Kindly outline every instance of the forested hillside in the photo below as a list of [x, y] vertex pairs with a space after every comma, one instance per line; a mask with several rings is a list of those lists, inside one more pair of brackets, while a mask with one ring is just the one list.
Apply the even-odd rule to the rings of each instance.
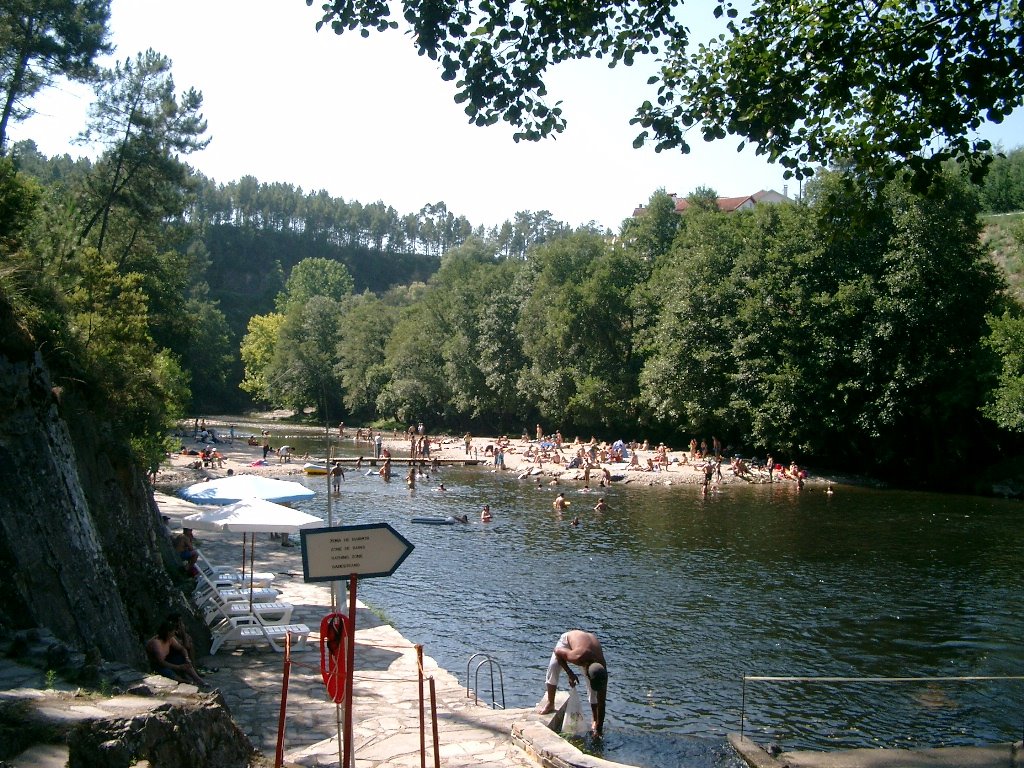
[[[111, 430], [129, 440], [141, 465], [163, 456], [167, 427], [186, 412], [265, 406], [314, 412], [319, 422], [427, 423], [430, 430], [518, 432], [537, 422], [575, 437], [662, 439], [676, 443], [716, 434], [735, 453], [762, 453], [929, 482], [949, 482], [977, 444], [1012, 450], [1024, 425], [1024, 313], [1001, 268], [1020, 264], [1021, 228], [1001, 217], [983, 239], [980, 214], [999, 214], [1024, 204], [1021, 149], [921, 173], [889, 167], [879, 176], [846, 166], [817, 171], [801, 201], [727, 214], [707, 204], [716, 191], [698, 188], [681, 216], [663, 190], [654, 192], [642, 217], [626, 220], [618, 233], [570, 229], [544, 212], [520, 212], [488, 231], [433, 202], [414, 214], [248, 177], [221, 185], [194, 172], [185, 159], [208, 142], [200, 92], [175, 90], [167, 57], [150, 50], [90, 76], [97, 98], [82, 137], [103, 147], [96, 160], [42, 157], [30, 141], [15, 145], [0, 161], [0, 291], [63, 385], [95, 392]], [[972, 181], [986, 164], [990, 173], [980, 187]]]
[[[189, 407], [204, 410], [236, 410], [253, 405], [238, 386], [244, 377], [238, 348], [251, 317], [271, 311], [288, 275], [301, 260], [314, 257], [345, 265], [357, 293], [383, 294], [393, 287], [426, 282], [439, 267], [440, 255], [471, 238], [487, 238], [499, 256], [522, 259], [532, 246], [569, 231], [568, 225], [554, 220], [548, 212], [521, 211], [490, 231], [448, 211], [443, 202], [425, 205], [419, 212], [402, 215], [383, 203], [366, 204], [334, 198], [322, 191], [310, 194], [289, 184], [261, 182], [251, 176], [222, 186], [199, 174], [189, 173], [176, 181], [179, 210], [162, 220], [166, 245], [178, 253], [162, 267], [178, 272], [172, 280], [185, 289], [177, 308], [163, 307], [178, 317], [180, 337], [159, 339], [175, 348], [191, 378]], [[71, 229], [79, 225], [84, 235], [89, 222], [75, 223], [105, 166], [102, 161], [42, 156], [30, 140], [13, 146], [12, 157], [18, 172], [35, 179], [45, 191], [46, 211], [55, 215], [72, 214], [61, 222], [69, 238], [77, 237]], [[133, 194], [146, 194], [145, 190], [130, 191], [126, 188], [110, 199], [110, 210], [127, 211]], [[161, 216], [160, 210], [141, 210], [140, 215]]]
[[[131, 254], [115, 256], [97, 273], [87, 250], [68, 257], [54, 279], [73, 306], [89, 281], [116, 279], [96, 317], [123, 310], [127, 286], [138, 286], [158, 358], [168, 415], [196, 409], [235, 410], [255, 405], [317, 410], [318, 420], [427, 422], [437, 429], [519, 431], [539, 420], [575, 434], [688, 440], [691, 435], [719, 434], [739, 452], [771, 451], [876, 473], [945, 466], [965, 458], [958, 447], [996, 439], [1001, 427], [1016, 431], [1013, 345], [1020, 302], [1015, 297], [1024, 240], [1018, 216], [989, 214], [982, 232], [983, 204], [1024, 198], [1016, 182], [1022, 151], [995, 158], [992, 186], [972, 187], [951, 167], [945, 181], [920, 195], [896, 180], [880, 191], [840, 174], [824, 174], [810, 184], [804, 202], [729, 215], [698, 204], [681, 217], [663, 192], [653, 194], [643, 218], [626, 221], [619, 235], [571, 230], [544, 215], [520, 214], [504, 229], [484, 232], [436, 205], [403, 217], [382, 203], [366, 206], [249, 178], [223, 186], [195, 174], [183, 179], [180, 215], [154, 225], [154, 241], [166, 244], [147, 275], [131, 269]], [[37, 224], [76, 208], [104, 164], [41, 157], [31, 145], [18, 145], [14, 156], [22, 175], [36, 177], [40, 202]], [[34, 245], [52, 249], [54, 234], [82, 219], [64, 218]], [[117, 203], [107, 220], [111, 238], [119, 232]], [[1003, 295], [1001, 273], [1012, 291]]]
[[250, 316], [268, 311], [291, 269], [304, 258], [322, 258], [343, 263], [354, 280], [355, 291], [381, 294], [393, 286], [426, 281], [438, 268], [441, 254], [464, 243], [469, 237], [486, 238], [501, 256], [523, 258], [530, 247], [569, 229], [546, 213], [518, 212], [513, 219], [488, 231], [447, 210], [443, 202], [427, 205], [415, 213], [402, 214], [381, 202], [369, 204], [332, 198], [326, 192], [306, 193], [290, 184], [265, 184], [250, 176], [222, 186], [200, 176], [195, 197], [185, 214], [211, 257], [207, 273], [212, 298], [218, 300], [234, 331], [243, 330]]

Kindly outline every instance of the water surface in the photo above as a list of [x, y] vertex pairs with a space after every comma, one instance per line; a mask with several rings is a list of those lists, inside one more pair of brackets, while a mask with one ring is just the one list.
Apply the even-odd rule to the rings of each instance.
[[[401, 632], [465, 683], [467, 662], [474, 653], [489, 653], [501, 663], [507, 707], [533, 706], [543, 694], [546, 663], [558, 634], [574, 626], [594, 631], [603, 640], [610, 672], [605, 758], [651, 767], [734, 765], [723, 746], [725, 734], [740, 730], [741, 709], [747, 736], [789, 749], [876, 746], [933, 746], [1019, 740], [1022, 734], [1024, 683], [803, 684], [749, 683], [744, 698], [743, 675], [939, 677], [1024, 675], [1024, 548], [1021, 543], [1022, 508], [1018, 502], [840, 486], [831, 498], [811, 484], [802, 494], [790, 485], [731, 486], [705, 500], [694, 487], [612, 487], [604, 514], [592, 511], [597, 497], [567, 486], [570, 514], [559, 517], [550, 506], [556, 490], [481, 469], [447, 469], [407, 490], [401, 467], [391, 483], [352, 471], [332, 508], [336, 525], [388, 521], [417, 547], [393, 577], [360, 581], [359, 597], [382, 611]], [[496, 522], [448, 527], [411, 524], [413, 516], [464, 514], [477, 521], [482, 503], [490, 503]], [[327, 480], [313, 477], [305, 481], [321, 493], [303, 508], [325, 515]], [[489, 677], [481, 674], [482, 697], [489, 697]], [[450, 490], [435, 490], [440, 478]]]

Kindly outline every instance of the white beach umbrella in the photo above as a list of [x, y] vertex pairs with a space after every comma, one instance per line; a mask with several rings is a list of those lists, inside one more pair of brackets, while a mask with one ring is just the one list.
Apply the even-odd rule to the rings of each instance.
[[227, 506], [201, 512], [185, 517], [182, 522], [188, 527], [206, 530], [229, 531], [248, 533], [272, 532], [279, 533], [297, 533], [301, 528], [320, 527], [325, 524], [322, 519], [298, 510], [259, 498], [249, 498], [238, 501]]
[[[304, 528], [321, 527], [325, 525], [323, 520], [307, 513], [259, 498], [250, 498], [240, 500], [230, 505], [197, 513], [183, 518], [183, 526], [205, 530], [241, 532], [246, 536], [250, 536], [249, 574], [250, 580], [250, 607], [252, 603], [254, 547], [255, 534], [263, 532], [282, 533], [295, 533]], [[244, 571], [244, 550], [245, 544], [243, 539], [243, 573]]]

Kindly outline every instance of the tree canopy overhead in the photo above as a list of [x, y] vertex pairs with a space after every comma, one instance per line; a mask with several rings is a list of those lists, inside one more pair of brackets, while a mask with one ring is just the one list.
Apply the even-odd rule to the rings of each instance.
[[[683, 130], [699, 122], [707, 140], [736, 135], [757, 143], [758, 150], [802, 178], [809, 163], [845, 159], [862, 169], [892, 169], [895, 161], [908, 163], [914, 170], [934, 171], [947, 158], [963, 158], [985, 164], [990, 143], [968, 136], [987, 120], [998, 123], [1023, 102], [1024, 92], [1024, 12], [1020, 3], [1000, 0], [834, 0], [757, 0], [746, 19], [728, 22], [728, 34], [688, 54], [672, 42], [662, 72], [657, 106], [643, 105], [639, 120], [661, 145], [675, 146], [685, 141]], [[715, 13], [735, 14], [731, 0], [720, 0]]]
[[0, 154], [5, 151], [9, 121], [24, 119], [32, 113], [26, 102], [60, 74], [72, 79], [84, 80], [94, 75], [94, 57], [113, 50], [108, 41], [108, 24], [110, 12], [110, 0], [6, 0], [0, 8], [0, 115]]
[[[654, 141], [656, 148], [689, 151], [689, 129], [697, 128], [707, 141], [737, 135], [786, 168], [786, 176], [809, 176], [812, 164], [851, 160], [858, 168], [891, 177], [893, 166], [908, 161], [915, 170], [932, 171], [949, 156], [985, 163], [989, 143], [968, 137], [985, 120], [999, 122], [1024, 99], [1024, 12], [1020, 3], [1001, 0], [833, 0], [755, 0], [748, 16], [741, 20], [730, 0], [718, 0], [713, 15], [727, 19], [724, 31], [715, 41], [692, 48], [680, 0], [458, 0], [402, 0], [403, 14], [419, 52], [440, 61], [443, 79], [456, 81], [456, 98], [474, 124], [489, 125], [504, 120], [516, 128], [515, 139], [538, 139], [564, 130], [567, 122], [559, 104], [548, 103], [544, 79], [549, 67], [565, 60], [594, 57], [631, 66], [639, 55], [655, 55], [659, 64], [648, 83], [658, 86], [656, 99], [640, 104], [633, 121], [643, 128], [634, 145]], [[385, 0], [335, 0], [324, 3], [318, 28], [328, 25], [338, 34], [358, 29], [362, 35], [398, 27]]]

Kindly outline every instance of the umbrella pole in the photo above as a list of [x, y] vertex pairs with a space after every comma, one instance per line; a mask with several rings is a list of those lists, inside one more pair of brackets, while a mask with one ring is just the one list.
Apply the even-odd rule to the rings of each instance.
[[255, 532], [250, 539], [250, 552], [249, 573], [250, 577], [249, 612], [252, 613], [253, 609], [253, 601], [254, 569], [253, 564], [254, 550]]

